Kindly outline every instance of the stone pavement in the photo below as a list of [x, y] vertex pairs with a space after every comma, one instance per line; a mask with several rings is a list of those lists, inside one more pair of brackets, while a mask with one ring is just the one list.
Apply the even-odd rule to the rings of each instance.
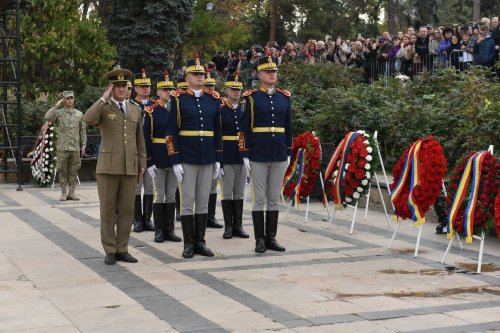
[[[369, 209], [367, 221], [363, 221], [363, 211], [358, 210], [358, 219], [353, 235], [348, 235], [353, 209], [337, 212], [332, 226], [327, 230], [327, 215], [320, 203], [311, 203], [308, 223], [304, 223], [304, 215], [293, 209], [286, 218], [282, 211], [277, 238], [288, 250], [284, 253], [269, 252], [262, 255], [253, 253], [254, 241], [238, 239], [222, 240], [222, 230], [211, 229], [207, 230], [207, 244], [217, 253], [214, 258], [195, 257], [192, 261], [181, 258], [182, 244], [176, 243], [154, 244], [152, 231], [132, 235], [130, 252], [140, 260], [138, 264], [104, 265], [99, 235], [99, 208], [96, 183], [85, 183], [77, 189], [83, 200], [76, 202], [58, 202], [58, 190], [42, 189], [25, 186], [23, 192], [17, 192], [14, 185], [0, 185], [0, 332], [283, 332], [500, 332], [500, 242], [493, 238], [486, 239], [483, 274], [474, 274], [480, 243], [467, 244], [463, 250], [454, 247], [444, 264], [439, 264], [447, 243], [444, 235], [434, 235], [435, 223], [429, 222], [424, 225], [420, 256], [414, 259], [413, 252], [417, 230], [405, 221], [391, 250], [386, 248], [395, 223], [388, 229], [384, 214]], [[248, 202], [243, 222], [247, 231], [253, 233]], [[222, 220], [220, 205], [216, 211]], [[176, 223], [178, 236], [183, 234]]]

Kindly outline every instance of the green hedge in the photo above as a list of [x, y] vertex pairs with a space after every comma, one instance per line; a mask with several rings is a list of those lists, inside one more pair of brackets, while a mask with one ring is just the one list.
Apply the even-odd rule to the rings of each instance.
[[371, 132], [378, 130], [382, 149], [387, 166], [392, 167], [404, 150], [416, 139], [434, 134], [443, 146], [450, 169], [467, 150], [486, 149], [491, 143], [500, 149], [500, 85], [494, 81], [488, 70], [476, 68], [464, 73], [458, 73], [450, 69], [431, 76], [423, 75], [414, 80], [403, 83], [397, 79], [388, 79], [386, 86], [383, 81], [368, 85], [361, 83], [362, 75], [358, 70], [332, 64], [297, 64], [292, 68], [286, 67], [280, 73], [280, 86], [290, 90], [293, 96], [294, 134], [315, 130], [322, 142], [338, 143], [346, 132], [361, 129]]

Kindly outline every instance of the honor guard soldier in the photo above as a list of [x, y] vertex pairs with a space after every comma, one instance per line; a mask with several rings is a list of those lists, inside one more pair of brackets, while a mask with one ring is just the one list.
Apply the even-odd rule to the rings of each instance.
[[[215, 216], [216, 212], [217, 192], [217, 187], [218, 179], [213, 179], [211, 185], [210, 194], [208, 204], [208, 212], [207, 227], [212, 228], [221, 228], [223, 227], [217, 220]], [[215, 93], [216, 80], [211, 75], [207, 68], [205, 68], [205, 77], [203, 86], [203, 90], [207, 93]]]
[[192, 258], [194, 253], [212, 257], [214, 253], [206, 246], [205, 236], [211, 180], [217, 178], [220, 170], [220, 162], [222, 158], [222, 148], [220, 114], [220, 102], [218, 93], [206, 93], [202, 90], [205, 72], [201, 61], [196, 55], [196, 59], [187, 61], [186, 77], [189, 87], [186, 91], [172, 92], [171, 113], [168, 122], [166, 135], [167, 149], [176, 176], [179, 183], [179, 190], [181, 201], [181, 219], [184, 242], [183, 258]]
[[186, 81], [184, 76], [180, 75], [177, 80], [177, 90], [180, 91], [184, 91], [188, 89], [188, 85]]
[[255, 252], [262, 253], [267, 249], [278, 251], [285, 251], [285, 248], [278, 244], [276, 240], [280, 193], [285, 172], [289, 163], [292, 149], [291, 106], [290, 92], [275, 87], [277, 80], [277, 65], [269, 54], [259, 59], [257, 68], [261, 85], [260, 89], [249, 90], [243, 94], [246, 108], [242, 118], [242, 125], [244, 129], [245, 137], [244, 165], [251, 170], [252, 206], [252, 215], [256, 244]]
[[174, 173], [168, 156], [165, 135], [168, 120], [170, 113], [170, 97], [171, 91], [175, 90], [174, 83], [169, 80], [168, 71], [157, 79], [157, 92], [159, 99], [151, 106], [145, 106], [144, 133], [147, 156], [147, 171], [154, 181], [155, 195], [153, 207], [153, 216], [155, 231], [154, 242], [161, 243], [165, 240], [176, 242], [182, 241], [175, 233], [174, 229], [175, 211], [175, 193], [177, 189], [177, 180]]
[[[100, 205], [101, 241], [106, 254], [105, 263], [111, 266], [117, 260], [128, 262], [137, 262], [137, 260], [128, 253], [128, 244], [133, 217], [133, 208], [130, 204], [133, 199], [137, 182], [141, 178], [146, 166], [146, 155], [144, 139], [141, 123], [142, 109], [126, 100], [127, 90], [127, 79], [132, 78], [132, 73], [125, 69], [118, 69], [107, 73], [104, 77], [109, 80], [110, 85], [101, 98], [94, 103], [84, 116], [84, 121], [89, 125], [99, 126], [101, 141], [96, 170], [96, 176]], [[118, 215], [115, 221], [115, 211]]]
[[[145, 172], [144, 176], [137, 185], [134, 208], [134, 225], [133, 230], [134, 232], [151, 231], [155, 230], [154, 226], [151, 220], [153, 199], [153, 181], [151, 175]], [[134, 87], [136, 94], [136, 96], [133, 102], [137, 104], [143, 111], [143, 122], [145, 117], [144, 107], [153, 105], [153, 101], [150, 99], [151, 87], [151, 79], [143, 67], [141, 73], [134, 74]], [[142, 199], [142, 208], [141, 205], [141, 191], [144, 186], [144, 193]]]
[[242, 227], [244, 192], [247, 175], [242, 159], [241, 154], [245, 146], [244, 135], [240, 123], [242, 112], [240, 100], [243, 84], [239, 79], [237, 70], [234, 75], [228, 75], [225, 82], [227, 99], [224, 99], [221, 108], [222, 136], [223, 144], [223, 169], [221, 169], [221, 192], [222, 198], [221, 202], [224, 219], [224, 229], [223, 239], [230, 239], [233, 235], [242, 238], [249, 238], [249, 236]]

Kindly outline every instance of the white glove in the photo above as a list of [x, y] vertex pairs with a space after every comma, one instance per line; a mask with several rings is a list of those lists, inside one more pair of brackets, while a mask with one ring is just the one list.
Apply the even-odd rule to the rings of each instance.
[[243, 158], [243, 162], [246, 170], [246, 176], [247, 178], [250, 177], [250, 163], [249, 158], [245, 158], [247, 157]]
[[181, 164], [177, 164], [173, 165], [173, 170], [178, 182], [178, 183], [182, 183], [183, 178], [182, 175], [184, 172]]
[[290, 164], [290, 159], [291, 159], [289, 155], [287, 158], [287, 169]]
[[147, 168], [148, 173], [149, 173], [152, 178], [156, 178], [156, 173], [157, 167], [154, 165], [150, 166], [152, 167]]
[[220, 163], [219, 162], [215, 162], [214, 164], [213, 171], [213, 175], [212, 179], [214, 180], [217, 179], [218, 176], [221, 169], [220, 167]]

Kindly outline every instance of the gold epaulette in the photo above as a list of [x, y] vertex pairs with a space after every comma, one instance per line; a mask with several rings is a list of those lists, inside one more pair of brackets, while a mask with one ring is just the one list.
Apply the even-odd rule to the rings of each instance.
[[258, 89], [250, 89], [252, 90], [248, 90], [243, 93], [243, 96], [249, 96], [254, 93], [258, 91]]
[[180, 90], [175, 90], [177, 91], [172, 91], [171, 94], [171, 96], [176, 97], [180, 96], [181, 95], [186, 94], [186, 91]]
[[159, 106], [158, 101], [153, 101], [155, 102], [154, 104], [150, 106], [146, 106], [144, 109], [144, 111], [149, 113], [153, 113], [154, 109], [158, 106]]
[[220, 108], [223, 108], [226, 104], [227, 106], [228, 101], [227, 103], [227, 98], [221, 97], [220, 99], [222, 103], [220, 106]]
[[285, 95], [285, 96], [289, 97], [291, 96], [291, 92], [287, 90], [276, 88], [276, 92], [277, 91]]
[[212, 92], [205, 92], [205, 93], [210, 95], [217, 99], [220, 99], [220, 94], [216, 91]]

